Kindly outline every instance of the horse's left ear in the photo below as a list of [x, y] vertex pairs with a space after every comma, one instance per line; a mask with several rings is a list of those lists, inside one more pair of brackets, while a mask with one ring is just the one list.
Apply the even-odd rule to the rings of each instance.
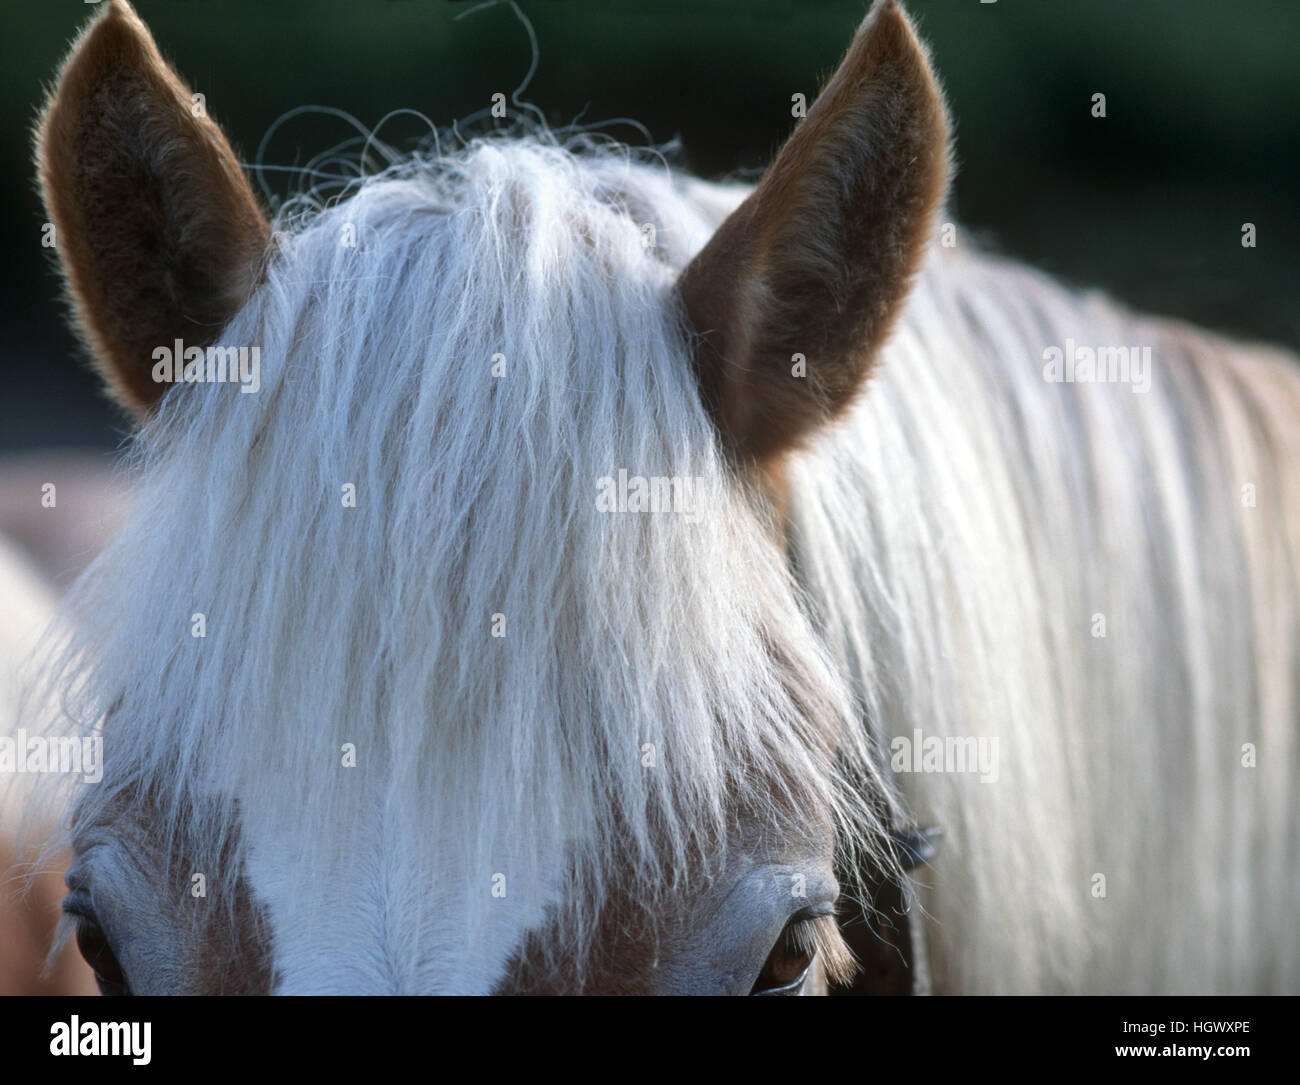
[[901, 305], [930, 238], [935, 212], [945, 196], [948, 176], [948, 126], [941, 93], [909, 21], [892, 0], [880, 0], [857, 33], [848, 54], [751, 196], [725, 222], [680, 277], [678, 288], [693, 328], [703, 336], [696, 357], [702, 394], [729, 448], [741, 461], [764, 462], [790, 448], [845, 407], [863, 383]]
[[259, 273], [272, 232], [233, 151], [203, 105], [162, 58], [147, 29], [126, 0], [109, 0], [73, 47], [45, 109], [37, 135], [37, 159], [44, 202], [55, 229], [55, 242], [78, 326], [113, 397], [139, 415], [146, 414], [169, 386], [153, 381], [152, 352], [179, 339], [191, 346], [209, 346], [243, 305]]

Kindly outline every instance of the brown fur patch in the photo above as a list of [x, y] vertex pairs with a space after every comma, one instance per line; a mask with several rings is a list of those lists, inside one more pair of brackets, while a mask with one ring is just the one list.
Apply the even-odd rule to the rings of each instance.
[[[93, 895], [109, 910], [98, 917], [110, 940], [128, 934], [149, 944], [148, 952], [159, 955], [157, 973], [167, 975], [167, 993], [198, 995], [269, 995], [275, 984], [272, 943], [268, 918], [255, 900], [241, 864], [235, 858], [239, 816], [220, 847], [169, 832], [154, 788], [131, 788], [120, 792], [94, 823], [76, 825], [74, 844], [78, 856], [69, 870], [68, 887], [84, 889], [95, 882], [81, 852], [111, 838], [132, 877], [129, 898], [115, 899], [101, 890]], [[206, 875], [207, 897], [191, 896], [191, 877], [196, 871]], [[74, 945], [64, 955], [79, 956]], [[129, 985], [134, 981], [128, 966], [126, 978]]]
[[[678, 285], [688, 318], [705, 339], [696, 361], [702, 394], [730, 448], [741, 461], [763, 461], [793, 448], [815, 428], [842, 411], [860, 389], [911, 285], [950, 175], [946, 110], [923, 48], [894, 0], [885, 0], [874, 8], [838, 69], [751, 196], [728, 219], [682, 275]], [[806, 377], [792, 374], [795, 353], [806, 357]]]
[[138, 413], [148, 410], [169, 386], [152, 380], [152, 351], [179, 338], [193, 347], [211, 344], [254, 286], [271, 231], [235, 156], [217, 125], [208, 116], [195, 116], [190, 90], [163, 61], [146, 27], [125, 0], [112, 0], [76, 41], [46, 107], [37, 132], [37, 156], [43, 200], [56, 230], [56, 244], [77, 324], [114, 399]]
[[[803, 865], [834, 852], [833, 830], [817, 795], [803, 788], [796, 777], [771, 780], [772, 809], [762, 814], [742, 806], [734, 809], [728, 843], [700, 838], [698, 853], [683, 872], [664, 864], [659, 887], [629, 890], [637, 883], [630, 863], [615, 854], [610, 860], [623, 870], [610, 882], [615, 888], [601, 903], [588, 953], [580, 953], [566, 920], [556, 917], [527, 935], [514, 954], [494, 995], [530, 995], [643, 996], [661, 993], [665, 970], [678, 978], [692, 971], [692, 935], [716, 910], [728, 908], [729, 893], [735, 883], [726, 876], [727, 855], [748, 856], [756, 862]], [[852, 953], [833, 920], [819, 930], [815, 947], [819, 954], [810, 983], [810, 992], [827, 993], [826, 964], [837, 978], [845, 981], [854, 969]], [[828, 732], [822, 753], [832, 757], [834, 741]], [[570, 893], [585, 892], [575, 877]]]

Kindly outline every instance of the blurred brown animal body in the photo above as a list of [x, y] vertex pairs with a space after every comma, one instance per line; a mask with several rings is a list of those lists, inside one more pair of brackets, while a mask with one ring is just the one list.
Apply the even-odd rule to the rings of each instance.
[[[0, 593], [5, 603], [0, 646], [0, 733], [9, 733], [17, 722], [22, 683], [21, 668], [54, 610], [58, 583], [67, 583], [91, 559], [106, 537], [112, 509], [122, 507], [104, 460], [77, 452], [7, 460], [0, 469]], [[97, 993], [90, 970], [75, 950], [62, 953], [47, 973], [44, 967], [60, 915], [66, 856], [38, 868], [41, 848], [55, 826], [38, 820], [25, 828], [22, 823], [30, 796], [30, 782], [21, 778], [0, 784], [0, 995], [64, 995]], [[42, 485], [55, 484], [55, 505], [46, 507], [41, 504]]]

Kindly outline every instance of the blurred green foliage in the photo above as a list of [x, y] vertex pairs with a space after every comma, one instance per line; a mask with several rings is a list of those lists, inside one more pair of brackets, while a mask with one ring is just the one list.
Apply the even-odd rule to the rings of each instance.
[[[996, 0], [911, 0], [907, 5], [929, 44], [955, 116], [959, 170], [952, 210], [985, 241], [1080, 284], [1101, 285], [1135, 306], [1179, 315], [1236, 333], [1300, 345], [1299, 289], [1300, 83], [1296, 68], [1300, 5], [1291, 0]], [[539, 65], [526, 95], [554, 124], [634, 117], [657, 144], [680, 138], [679, 163], [707, 176], [761, 169], [789, 131], [791, 94], [813, 95], [842, 53], [868, 5], [864, 0], [519, 0], [539, 39]], [[529, 35], [509, 8], [443, 0], [139, 0], [137, 8], [168, 55], [249, 161], [277, 117], [305, 103], [343, 109], [369, 128], [394, 109], [411, 107], [441, 126], [484, 110], [495, 92], [511, 93], [530, 68]], [[6, 446], [111, 441], [113, 414], [99, 401], [63, 322], [56, 278], [38, 240], [43, 219], [30, 165], [30, 127], [65, 49], [94, 6], [75, 0], [42, 0], [6, 11], [7, 56], [0, 68], [0, 109], [8, 170], [0, 183], [11, 253], [0, 292], [7, 377], [0, 440]], [[352, 133], [338, 118], [299, 115], [279, 128], [266, 150], [267, 163], [300, 165]], [[384, 126], [384, 140], [401, 148], [428, 131], [418, 118], [403, 114]], [[1241, 224], [1258, 225], [1258, 248], [1241, 248]], [[628, 141], [643, 141], [635, 126], [613, 124], [606, 131]], [[1107, 94], [1108, 118], [1090, 116], [1091, 94]]]

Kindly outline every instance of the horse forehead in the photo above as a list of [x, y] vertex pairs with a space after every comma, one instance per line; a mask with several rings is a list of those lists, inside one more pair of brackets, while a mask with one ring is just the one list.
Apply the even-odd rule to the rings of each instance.
[[[564, 848], [532, 855], [535, 843], [522, 834], [493, 846], [467, 864], [458, 845], [468, 830], [464, 824], [429, 825], [417, 819], [396, 822], [377, 813], [349, 826], [347, 834], [330, 834], [328, 821], [315, 821], [309, 834], [269, 826], [245, 812], [241, 831], [246, 846], [244, 868], [248, 889], [268, 924], [277, 993], [489, 994], [498, 985], [529, 934], [543, 929], [561, 899], [568, 869]], [[302, 872], [311, 871], [309, 883], [303, 884]]]

